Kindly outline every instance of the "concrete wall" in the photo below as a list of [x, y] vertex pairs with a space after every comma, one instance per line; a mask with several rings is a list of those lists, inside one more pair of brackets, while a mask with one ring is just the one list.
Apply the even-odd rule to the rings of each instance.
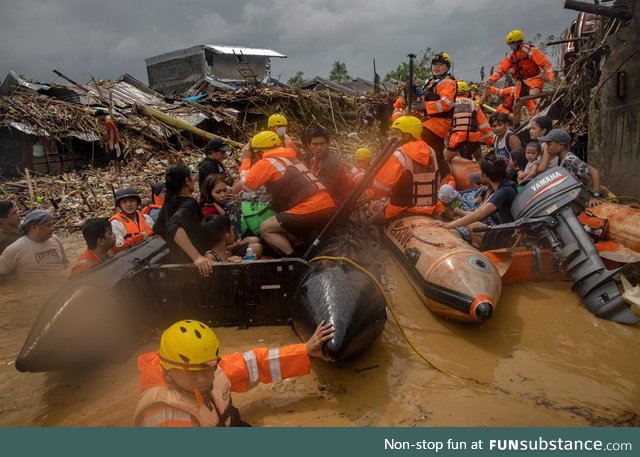
[[[634, 18], [630, 24], [607, 39], [607, 43], [611, 51], [603, 66], [599, 85], [593, 90], [598, 93], [592, 100], [589, 113], [589, 163], [599, 169], [603, 174], [605, 186], [615, 194], [636, 197], [640, 197], [640, 8], [637, 1], [630, 1]], [[622, 99], [618, 95], [618, 81], [617, 72], [626, 71], [625, 85], [625, 95]]]
[[205, 66], [204, 57], [201, 50], [196, 54], [182, 56], [156, 63], [147, 63], [147, 73], [150, 87], [155, 90], [162, 93], [167, 93], [172, 92], [180, 94], [185, 91], [195, 83], [205, 76]]

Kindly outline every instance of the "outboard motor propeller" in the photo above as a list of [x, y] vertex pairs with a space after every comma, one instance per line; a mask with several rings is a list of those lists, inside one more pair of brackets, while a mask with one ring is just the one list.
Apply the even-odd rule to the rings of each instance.
[[607, 270], [597, 252], [596, 248], [577, 217], [587, 206], [592, 194], [570, 173], [562, 167], [556, 167], [546, 171], [529, 182], [514, 200], [510, 210], [516, 222], [490, 227], [490, 231], [519, 229], [550, 248], [553, 255], [567, 272], [573, 282], [572, 290], [577, 292], [588, 309], [596, 316], [625, 324], [634, 324], [640, 320], [625, 300], [618, 286], [619, 276], [636, 269], [632, 264], [613, 270]]

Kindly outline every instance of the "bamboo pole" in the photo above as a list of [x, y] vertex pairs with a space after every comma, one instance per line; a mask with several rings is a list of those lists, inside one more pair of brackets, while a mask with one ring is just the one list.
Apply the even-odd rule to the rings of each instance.
[[29, 168], [25, 168], [24, 170], [28, 186], [29, 193], [32, 207], [35, 202], [35, 196], [33, 188], [32, 180], [30, 174]]
[[196, 135], [210, 140], [216, 138], [222, 140], [227, 144], [236, 148], [241, 148], [244, 144], [219, 136], [198, 128], [184, 121], [165, 114], [155, 109], [139, 104], [135, 104], [134, 109], [137, 113], [153, 117], [161, 122], [176, 128], [187, 131]]
[[331, 95], [329, 89], [327, 89], [328, 99], [329, 97], [330, 109], [332, 118], [334, 126], [335, 131], [337, 132], [338, 130], [335, 118]]

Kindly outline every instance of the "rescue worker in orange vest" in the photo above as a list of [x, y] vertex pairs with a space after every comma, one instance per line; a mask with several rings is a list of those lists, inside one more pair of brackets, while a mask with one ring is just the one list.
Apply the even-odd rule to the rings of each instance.
[[260, 223], [260, 232], [264, 241], [275, 250], [285, 256], [291, 256], [295, 251], [290, 240], [296, 237], [306, 238], [324, 227], [335, 211], [335, 204], [325, 187], [303, 162], [298, 160], [296, 152], [292, 149], [281, 146], [281, 140], [275, 132], [263, 131], [254, 136], [250, 142], [251, 150], [255, 157], [253, 165], [233, 186], [234, 193], [244, 189], [251, 191], [256, 190], [265, 185], [272, 197], [271, 206], [278, 214]]
[[403, 98], [404, 97], [399, 96], [395, 101], [393, 105], [394, 110], [393, 110], [391, 118], [392, 123], [396, 121], [399, 117], [406, 115], [406, 103]]
[[74, 264], [69, 277], [74, 277], [82, 272], [92, 268], [109, 258], [111, 249], [115, 246], [115, 236], [113, 233], [111, 224], [107, 218], [90, 218], [84, 222], [82, 229], [82, 234], [87, 246], [87, 248]]
[[433, 76], [426, 84], [424, 89], [425, 105], [425, 119], [423, 123], [424, 129], [422, 133], [422, 138], [428, 145], [434, 149], [438, 163], [440, 175], [445, 176], [451, 173], [448, 163], [444, 159], [443, 153], [444, 149], [444, 140], [447, 136], [450, 128], [456, 93], [456, 81], [449, 73], [453, 61], [447, 53], [443, 52], [435, 55], [431, 62], [431, 69]]
[[477, 84], [473, 84], [469, 86], [469, 88], [470, 98], [475, 102], [479, 104], [481, 104], [481, 97], [479, 93], [479, 88]]
[[540, 93], [544, 86], [544, 78], [552, 84], [555, 83], [555, 73], [552, 65], [548, 58], [538, 49], [530, 43], [524, 43], [525, 37], [521, 30], [513, 30], [506, 36], [505, 40], [512, 52], [502, 60], [495, 72], [490, 77], [488, 81], [490, 85], [494, 84], [510, 71], [516, 82], [514, 97], [516, 100], [521, 97]]
[[357, 185], [362, 179], [366, 173], [371, 164], [371, 160], [373, 156], [372, 152], [368, 148], [362, 147], [356, 150], [354, 155], [355, 163], [350, 172], [354, 185]]
[[[496, 110], [496, 112], [501, 112], [510, 114], [511, 120], [514, 107], [515, 96], [516, 90], [516, 86], [507, 87], [503, 89], [499, 89], [493, 86], [488, 86], [487, 90], [490, 94], [498, 97], [503, 100]], [[527, 100], [524, 105], [529, 113], [532, 117], [536, 111], [536, 105], [533, 100]]]
[[478, 161], [482, 158], [481, 147], [483, 142], [488, 145], [493, 145], [494, 135], [486, 117], [478, 104], [470, 98], [470, 89], [466, 82], [462, 81], [457, 81], [457, 95], [453, 111], [453, 117], [451, 127], [444, 152], [445, 159], [449, 162], [458, 154], [465, 159], [471, 160], [474, 158]]
[[288, 131], [289, 133], [288, 121], [284, 115], [280, 114], [272, 114], [268, 119], [268, 129], [276, 133], [280, 138], [282, 143], [285, 147], [295, 149], [296, 145], [292, 138], [289, 136]]
[[137, 190], [131, 187], [118, 189], [115, 193], [115, 198], [116, 206], [119, 211], [109, 219], [111, 223], [114, 235], [116, 236], [116, 243], [112, 252], [118, 252], [140, 243], [149, 237], [153, 235], [153, 228], [154, 222], [150, 216], [141, 213], [138, 208], [141, 203], [141, 198]]
[[232, 403], [231, 392], [246, 392], [261, 383], [279, 382], [283, 379], [310, 374], [310, 357], [331, 361], [322, 351], [323, 344], [333, 337], [335, 330], [331, 324], [321, 323], [306, 344], [297, 344], [274, 348], [258, 348], [245, 352], [220, 356], [219, 340], [213, 330], [203, 323], [195, 320], [182, 320], [167, 328], [161, 337], [159, 351], [143, 354], [138, 357], [141, 397], [135, 411], [134, 422], [136, 426], [153, 427], [221, 427], [250, 426], [241, 419], [238, 409]]
[[372, 221], [377, 224], [397, 216], [406, 210], [413, 213], [433, 214], [433, 206], [437, 200], [438, 174], [438, 164], [435, 158], [435, 152], [421, 137], [423, 126], [418, 118], [411, 116], [403, 116], [396, 120], [391, 128], [391, 136], [401, 140], [402, 144], [392, 155], [377, 174], [368, 193], [370, 199], [375, 200], [387, 197], [390, 199], [376, 212]]
[[161, 181], [154, 185], [152, 189], [152, 202], [143, 208], [140, 213], [144, 214], [149, 215], [154, 222], [155, 222], [162, 207], [164, 203], [164, 197], [166, 193], [166, 185], [164, 181]]

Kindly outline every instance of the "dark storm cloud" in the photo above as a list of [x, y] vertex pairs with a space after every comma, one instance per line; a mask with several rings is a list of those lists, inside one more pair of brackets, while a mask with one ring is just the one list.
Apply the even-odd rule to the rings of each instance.
[[163, 0], [140, 2], [123, 0], [97, 1], [57, 0], [47, 1], [25, 0], [10, 2], [3, 0], [0, 9], [0, 79], [10, 70], [46, 82], [56, 78], [50, 71], [54, 68], [81, 82], [88, 80], [90, 74], [103, 79], [115, 78], [126, 72], [146, 82], [145, 58], [165, 52], [204, 43], [223, 44], [270, 48], [288, 55], [288, 59], [273, 59], [273, 73], [284, 81], [299, 69], [308, 77], [327, 75], [334, 61], [345, 61], [351, 75], [371, 79], [373, 57], [381, 76], [393, 69], [411, 52], [418, 53], [426, 47], [449, 52], [454, 58], [456, 74], [461, 78], [478, 79], [478, 67], [485, 65], [487, 70], [505, 54], [504, 35], [513, 28], [521, 28], [527, 36], [560, 34], [577, 13], [562, 9], [562, 1], [546, 0], [511, 1], [501, 0], [405, 0], [401, 2], [363, 0], [341, 1], [302, 0], [240, 1], [171, 1]]

